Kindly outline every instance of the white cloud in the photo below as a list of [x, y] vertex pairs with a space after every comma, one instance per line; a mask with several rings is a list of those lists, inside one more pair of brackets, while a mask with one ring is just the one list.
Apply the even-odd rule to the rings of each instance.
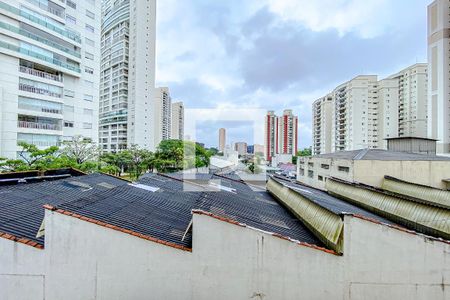
[[390, 25], [391, 18], [389, 12], [394, 1], [384, 0], [268, 0], [268, 4], [271, 11], [282, 17], [281, 19], [299, 22], [313, 31], [322, 31], [331, 29], [335, 29], [342, 35], [349, 32], [355, 32], [366, 38], [370, 38], [383, 33], [386, 28]]

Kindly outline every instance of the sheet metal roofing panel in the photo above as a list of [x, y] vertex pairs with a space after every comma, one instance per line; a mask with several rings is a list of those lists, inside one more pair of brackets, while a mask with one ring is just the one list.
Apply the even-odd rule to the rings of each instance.
[[443, 208], [428, 205], [393, 196], [374, 189], [363, 186], [347, 183], [332, 179], [328, 179], [326, 185], [328, 191], [332, 194], [347, 200], [392, 220], [408, 228], [421, 233], [450, 240], [450, 210]]
[[353, 214], [359, 215], [376, 220], [383, 223], [390, 224], [394, 224], [391, 221], [366, 209], [357, 206], [353, 204], [335, 197], [323, 191], [319, 190], [282, 179], [274, 177], [274, 181], [275, 180], [280, 183], [289, 187], [306, 198], [326, 209], [334, 213], [339, 215], [348, 213]]
[[[127, 185], [116, 188], [96, 196], [88, 196], [78, 200], [58, 206], [59, 208], [113, 225], [185, 247], [191, 247], [192, 239], [190, 231], [182, 241], [182, 237], [192, 218], [191, 210], [196, 209], [203, 210], [228, 219], [234, 220], [255, 228], [279, 234], [299, 241], [319, 245], [323, 245], [298, 219], [267, 194], [252, 191], [248, 186], [242, 183], [211, 175], [201, 175], [201, 181], [206, 182], [210, 180], [219, 181], [223, 185], [235, 189], [236, 193], [221, 190], [217, 191], [210, 191], [206, 186], [202, 187], [196, 183], [182, 182], [179, 175], [170, 175], [146, 174], [138, 183], [160, 188], [153, 192]], [[183, 190], [184, 184], [196, 186], [197, 190], [188, 192]]]
[[389, 176], [385, 176], [382, 186], [383, 189], [400, 195], [411, 197], [414, 198], [411, 200], [448, 209], [450, 209], [450, 191], [442, 190], [430, 187], [407, 182]]
[[299, 218], [325, 245], [339, 253], [343, 253], [343, 240], [342, 236], [343, 232], [343, 221], [340, 216], [324, 208], [298, 193], [287, 185], [282, 184], [281, 180], [275, 180], [273, 177], [268, 180], [267, 187], [268, 191]]
[[43, 245], [45, 237], [35, 238], [44, 217], [44, 204], [59, 205], [66, 202], [76, 200], [89, 195], [91, 196], [108, 190], [112, 187], [128, 184], [128, 182], [107, 175], [99, 174], [93, 174], [52, 181], [47, 181], [36, 183], [2, 186], [0, 189], [0, 232], [8, 233], [20, 238], [26, 238]]

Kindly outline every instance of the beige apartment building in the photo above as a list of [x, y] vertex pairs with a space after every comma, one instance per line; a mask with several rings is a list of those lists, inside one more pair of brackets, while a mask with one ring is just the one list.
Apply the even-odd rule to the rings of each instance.
[[183, 102], [175, 102], [177, 103], [172, 103], [172, 113], [171, 134], [171, 139], [175, 139], [182, 140], [184, 139], [184, 106]]
[[428, 64], [429, 77], [428, 88], [429, 92], [428, 99], [428, 138], [438, 139], [437, 146], [437, 153], [450, 155], [450, 103], [449, 99], [450, 91], [450, 11], [449, 2], [444, 0], [437, 0], [428, 6]]
[[154, 132], [155, 146], [157, 147], [161, 141], [170, 139], [172, 135], [171, 133], [172, 121], [171, 116], [172, 118], [172, 104], [171, 99], [170, 92], [168, 87], [159, 87], [154, 89], [154, 103], [153, 107], [154, 121]]
[[313, 142], [312, 151], [313, 155], [333, 152], [331, 151], [332, 129], [332, 123], [333, 101], [333, 94], [328, 94], [328, 95], [317, 100], [313, 104]]
[[341, 151], [347, 151], [367, 148], [372, 149], [387, 149], [387, 138], [402, 137], [416, 137], [423, 138], [427, 137], [427, 64], [419, 63], [406, 68], [393, 75], [379, 81], [376, 75], [360, 75], [339, 86], [326, 96], [317, 100], [313, 104], [313, 155]]

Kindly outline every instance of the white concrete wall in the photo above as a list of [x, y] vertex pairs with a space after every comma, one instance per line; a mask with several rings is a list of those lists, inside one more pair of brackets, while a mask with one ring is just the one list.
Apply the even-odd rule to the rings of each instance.
[[[37, 277], [12, 279], [0, 276], [0, 299], [43, 299], [40, 287], [43, 282], [41, 275], [45, 273], [45, 300], [66, 299], [277, 299], [340, 299], [344, 300], [367, 299], [433, 299], [442, 300], [450, 298], [450, 245], [444, 243], [350, 216], [344, 217], [344, 256], [339, 256], [291, 242], [260, 231], [231, 224], [205, 215], [193, 214], [193, 252], [184, 251], [155, 243], [58, 213], [46, 211], [46, 249], [42, 251], [0, 238], [0, 274], [29, 274]], [[29, 293], [21, 298], [16, 295], [25, 291]]]
[[24, 244], [15, 242], [4, 238], [0, 238], [0, 299], [5, 300], [44, 300], [45, 275], [44, 268], [44, 251]]

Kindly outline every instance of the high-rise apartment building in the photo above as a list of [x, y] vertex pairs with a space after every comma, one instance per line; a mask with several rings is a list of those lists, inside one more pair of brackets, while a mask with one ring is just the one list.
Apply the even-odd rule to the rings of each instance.
[[312, 154], [315, 155], [329, 153], [331, 152], [332, 128], [333, 98], [333, 94], [330, 94], [317, 100], [313, 104], [313, 141]]
[[437, 139], [437, 153], [450, 155], [450, 6], [448, 0], [437, 0], [428, 6], [428, 108], [428, 137]]
[[172, 117], [172, 102], [169, 90], [169, 88], [165, 87], [155, 88], [154, 95], [154, 108], [153, 112], [154, 118], [154, 136], [156, 148], [161, 141], [171, 139]]
[[[427, 127], [427, 65], [419, 63], [404, 69], [388, 78], [378, 81], [377, 75], [361, 75], [339, 86], [326, 96], [317, 100], [313, 104], [313, 154], [369, 148], [387, 148], [386, 138], [403, 137], [426, 137]], [[332, 121], [329, 127], [330, 114]], [[328, 142], [331, 141], [331, 148]]]
[[398, 85], [398, 137], [427, 137], [427, 91], [428, 87], [427, 72], [428, 65], [424, 63], [418, 63], [407, 68], [388, 78], [395, 79]]
[[296, 154], [298, 147], [298, 117], [293, 114], [292, 110], [286, 109], [280, 117], [276, 116], [274, 111], [269, 111], [266, 116], [265, 123], [265, 157], [267, 161], [271, 161], [273, 157], [279, 154], [294, 155]]
[[102, 4], [103, 19], [101, 37], [101, 75], [100, 98], [99, 142], [103, 151], [117, 151], [135, 145], [153, 151], [157, 145], [157, 140], [154, 134], [154, 122], [153, 109], [154, 105], [155, 67], [156, 12], [156, 0], [104, 0]]
[[366, 148], [378, 148], [378, 143], [377, 124], [378, 120], [377, 111], [378, 102], [377, 91], [378, 85], [377, 76], [373, 75], [361, 75], [337, 87], [334, 91], [334, 104], [332, 118], [332, 152], [338, 151], [351, 150]]
[[236, 142], [235, 145], [234, 150], [238, 152], [239, 155], [246, 155], [247, 153], [247, 143], [245, 142]]
[[98, 95], [100, 50], [99, 52], [101, 15], [100, 1], [84, 0], [75, 1], [43, 0], [2, 0], [0, 4], [0, 157], [17, 158], [18, 142], [32, 143], [39, 147], [47, 147], [59, 144], [62, 140], [69, 139], [75, 135], [81, 135], [85, 138], [94, 141], [98, 140]]
[[173, 139], [184, 140], [184, 107], [183, 102], [175, 102], [177, 103], [172, 103], [172, 115], [171, 134], [171, 138]]
[[220, 152], [224, 152], [226, 145], [226, 129], [224, 128], [220, 128], [219, 131], [219, 150]]
[[377, 91], [378, 97], [378, 123], [376, 128], [378, 135], [378, 144], [377, 148], [387, 149], [387, 142], [386, 138], [399, 137], [399, 97], [401, 94], [399, 91], [399, 78], [386, 78], [378, 82], [378, 87]]

